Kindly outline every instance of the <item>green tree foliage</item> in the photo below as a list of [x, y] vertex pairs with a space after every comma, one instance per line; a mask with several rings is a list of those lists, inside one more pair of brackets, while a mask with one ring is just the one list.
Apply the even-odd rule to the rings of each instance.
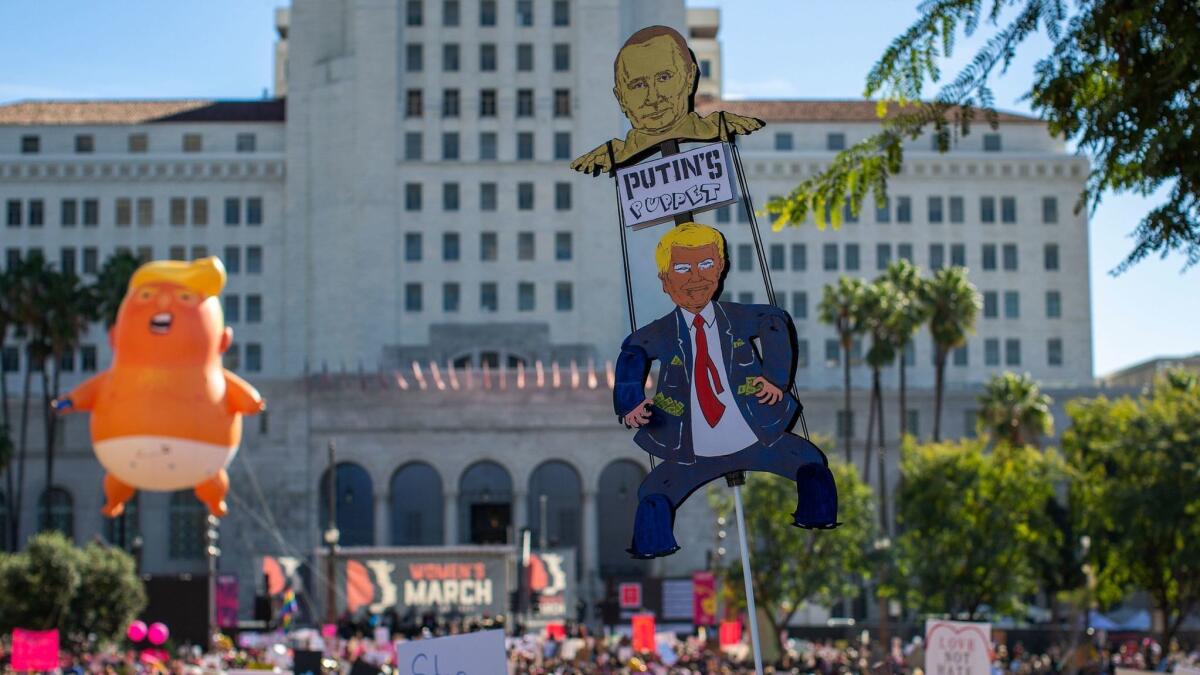
[[[847, 415], [851, 415], [850, 363], [854, 337], [862, 331], [860, 306], [866, 285], [861, 279], [841, 276], [836, 285], [827, 284], [823, 289], [823, 295], [818, 307], [818, 314], [820, 322], [833, 326], [837, 332], [842, 351], [844, 395], [844, 409]], [[851, 424], [847, 423], [842, 431], [846, 463], [852, 462], [851, 453], [852, 431]]]
[[985, 606], [1001, 616], [1020, 611], [1022, 597], [1036, 592], [1039, 578], [1038, 562], [1047, 547], [1054, 546], [1057, 533], [1043, 507], [1054, 496], [1054, 484], [1062, 472], [1061, 460], [1052, 452], [1044, 453], [1030, 447], [1000, 446], [988, 453], [984, 441], [975, 440], [917, 445], [908, 440], [902, 448], [902, 480], [898, 495], [898, 525], [903, 529], [896, 542], [896, 573], [888, 591], [904, 595], [907, 605], [922, 612], [979, 618]]
[[1064, 453], [1073, 471], [1071, 498], [1077, 509], [1081, 532], [1091, 538], [1088, 561], [1097, 570], [1098, 598], [1102, 603], [1114, 602], [1139, 589], [1147, 592], [1166, 619], [1161, 642], [1168, 645], [1188, 613], [1200, 608], [1200, 378], [1177, 370], [1159, 379], [1153, 387], [1136, 399], [1128, 397], [1112, 400], [1103, 397], [1070, 402], [1066, 407], [1072, 423], [1063, 436]]
[[977, 423], [979, 430], [987, 433], [998, 442], [1019, 446], [1027, 443], [1040, 444], [1041, 436], [1053, 434], [1053, 416], [1050, 410], [1052, 398], [1041, 392], [1038, 384], [1028, 373], [1020, 375], [1010, 372], [993, 375], [985, 384], [984, 391], [978, 398], [980, 406]]
[[93, 287], [99, 315], [104, 320], [106, 328], [111, 328], [115, 322], [120, 305], [126, 293], [131, 277], [143, 261], [127, 251], [120, 251], [107, 259], [100, 271]]
[[[875, 538], [874, 497], [870, 488], [862, 482], [854, 466], [835, 462], [830, 464], [838, 489], [840, 527], [832, 530], [804, 530], [794, 527], [791, 514], [797, 499], [795, 482], [770, 474], [750, 473], [743, 494], [748, 543], [752, 558], [752, 581], [757, 605], [766, 612], [771, 625], [762, 629], [763, 636], [779, 635], [778, 628], [787, 624], [805, 600], [829, 605], [843, 598], [854, 597], [859, 593], [858, 579], [869, 575], [868, 551]], [[736, 525], [732, 490], [722, 486], [709, 489], [709, 500], [715, 511], [726, 518], [731, 547], [736, 547]], [[726, 589], [737, 589], [733, 596], [739, 607], [745, 608], [741, 562], [735, 554], [732, 563], [719, 571]]]
[[82, 549], [75, 548], [61, 533], [49, 532], [33, 537], [23, 552], [0, 556], [0, 633], [10, 632], [15, 628], [42, 630], [58, 628], [65, 648], [77, 651], [90, 647], [93, 640], [112, 641], [119, 640], [126, 625], [145, 607], [146, 595], [131, 557], [123, 551], [94, 543]]
[[[767, 212], [778, 214], [774, 227], [803, 223], [811, 213], [821, 228], [830, 219], [836, 227], [845, 202], [856, 214], [869, 191], [880, 206], [884, 205], [888, 180], [902, 169], [904, 142], [932, 132], [940, 152], [948, 151], [955, 137], [968, 135], [979, 114], [994, 127], [997, 119], [990, 83], [993, 77], [1006, 71], [1025, 38], [1044, 30], [1054, 46], [1036, 65], [1034, 83], [1027, 96], [1052, 133], [1065, 136], [1095, 165], [1076, 209], [1098, 205], [1105, 191], [1151, 194], [1162, 186], [1171, 188], [1167, 201], [1150, 212], [1137, 226], [1135, 247], [1118, 269], [1123, 270], [1152, 253], [1182, 252], [1189, 267], [1200, 260], [1200, 110], [1194, 105], [1200, 77], [1200, 5], [1192, 0], [1079, 0], [1070, 11], [1067, 0], [924, 0], [920, 5], [921, 16], [888, 46], [867, 77], [864, 97], [878, 97], [882, 130], [841, 151], [824, 171], [805, 180], [787, 196], [768, 201]], [[971, 60], [930, 98], [926, 87], [942, 81], [940, 61], [951, 56], [959, 33], [970, 37], [982, 29], [989, 35]]]
[[922, 283], [919, 289], [919, 296], [928, 317], [930, 331], [935, 347], [935, 404], [933, 440], [941, 441], [941, 416], [944, 388], [944, 376], [947, 357], [951, 351], [965, 344], [968, 335], [973, 332], [982, 304], [981, 295], [967, 277], [966, 269], [961, 266], [940, 269], [933, 278]]

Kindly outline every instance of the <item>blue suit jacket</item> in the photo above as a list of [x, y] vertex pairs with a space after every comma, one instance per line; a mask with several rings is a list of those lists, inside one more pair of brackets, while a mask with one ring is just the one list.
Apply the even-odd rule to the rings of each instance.
[[[753, 432], [765, 446], [773, 445], [790, 427], [798, 410], [798, 403], [790, 393], [793, 359], [790, 316], [783, 310], [770, 305], [750, 305], [714, 302], [715, 318], [720, 335], [725, 371], [739, 409]], [[688, 464], [695, 461], [691, 435], [690, 405], [691, 377], [693, 372], [690, 334], [680, 310], [676, 308], [673, 312], [639, 329], [626, 338], [616, 363], [614, 405], [617, 416], [621, 419], [645, 399], [644, 385], [652, 360], [660, 361], [657, 390], [649, 422], [637, 431], [634, 441], [649, 453], [666, 461]], [[785, 392], [783, 399], [773, 405], [760, 404], [749, 381], [761, 376]], [[763, 352], [761, 361], [751, 341], [758, 337]]]

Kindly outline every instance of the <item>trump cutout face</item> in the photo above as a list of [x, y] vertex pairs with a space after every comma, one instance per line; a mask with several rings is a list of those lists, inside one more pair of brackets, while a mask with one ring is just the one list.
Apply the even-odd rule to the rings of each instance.
[[716, 244], [708, 244], [700, 247], [672, 246], [669, 266], [667, 270], [660, 274], [664, 290], [678, 306], [693, 313], [699, 313], [716, 295], [725, 266], [724, 260]]
[[690, 113], [689, 99], [696, 81], [697, 69], [689, 54], [682, 53], [674, 40], [665, 34], [637, 44], [627, 45], [618, 54], [614, 92], [624, 113], [634, 128], [651, 133], [665, 132], [678, 124]]

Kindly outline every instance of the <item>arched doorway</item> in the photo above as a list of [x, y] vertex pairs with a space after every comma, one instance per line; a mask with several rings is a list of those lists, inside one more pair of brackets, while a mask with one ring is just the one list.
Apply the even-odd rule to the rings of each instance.
[[[550, 460], [539, 465], [530, 476], [528, 488], [528, 512], [529, 524], [534, 545], [541, 546], [543, 541], [548, 548], [567, 547], [579, 548], [581, 541], [581, 517], [582, 495], [581, 481], [578, 472], [567, 463], [559, 460]], [[546, 531], [542, 532], [543, 521]]]
[[508, 544], [512, 521], [513, 486], [511, 476], [505, 468], [494, 462], [485, 460], [472, 465], [461, 475], [459, 491], [459, 542], [466, 544]]
[[599, 544], [599, 563], [601, 576], [643, 574], [647, 568], [646, 562], [631, 559], [626, 551], [630, 544], [633, 523], [637, 506], [637, 490], [646, 473], [643, 467], [631, 460], [617, 460], [607, 465], [600, 475], [597, 497], [597, 509]]
[[[140, 536], [139, 508], [140, 492], [125, 503], [124, 508], [121, 515], [115, 518], [104, 518], [104, 538], [111, 545], [127, 551], [133, 551], [135, 539]], [[106, 500], [102, 497], [102, 503]]]
[[[359, 465], [347, 462], [336, 465], [336, 525], [340, 535], [339, 546], [367, 546], [374, 545], [374, 505], [372, 481], [367, 471]], [[329, 490], [329, 471], [325, 470], [320, 481], [319, 513], [318, 528], [323, 532], [327, 527], [329, 516], [328, 500]]]
[[391, 477], [390, 492], [391, 544], [402, 546], [424, 546], [441, 545], [443, 541], [443, 493], [441, 476], [431, 465], [423, 462], [412, 462], [399, 468]]
[[59, 531], [69, 539], [74, 539], [73, 499], [70, 493], [62, 487], [55, 486], [42, 492], [38, 503], [39, 510], [38, 516], [39, 531]]

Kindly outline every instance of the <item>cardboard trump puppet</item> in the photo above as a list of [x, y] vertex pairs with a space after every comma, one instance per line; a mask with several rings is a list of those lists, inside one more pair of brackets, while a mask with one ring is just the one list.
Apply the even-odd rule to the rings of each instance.
[[219, 258], [210, 257], [190, 262], [154, 260], [136, 269], [109, 336], [114, 355], [111, 368], [86, 380], [52, 406], [61, 412], [91, 411], [91, 434], [96, 455], [105, 470], [103, 515], [117, 518], [137, 490], [170, 491], [191, 488], [213, 516], [226, 516], [227, 467], [237, 451], [241, 438], [242, 414], [256, 414], [266, 407], [256, 388], [223, 367], [221, 358], [232, 342], [232, 331], [224, 323], [219, 296], [227, 277]]
[[[726, 264], [724, 240], [719, 230], [689, 221], [665, 232], [658, 244], [655, 257], [663, 289], [678, 306], [673, 311], [635, 331], [624, 340], [616, 366], [614, 401], [616, 414], [628, 427], [637, 428], [635, 443], [662, 461], [641, 483], [630, 553], [637, 559], [669, 555], [679, 549], [673, 534], [674, 512], [691, 493], [716, 478], [741, 470], [767, 471], [796, 481], [798, 493], [793, 522], [797, 527], [823, 529], [837, 526], [837, 491], [824, 454], [808, 440], [788, 432], [800, 409], [791, 393], [795, 358], [791, 316], [775, 306], [715, 301]], [[656, 394], [646, 398], [644, 386], [652, 361], [660, 362]]]

